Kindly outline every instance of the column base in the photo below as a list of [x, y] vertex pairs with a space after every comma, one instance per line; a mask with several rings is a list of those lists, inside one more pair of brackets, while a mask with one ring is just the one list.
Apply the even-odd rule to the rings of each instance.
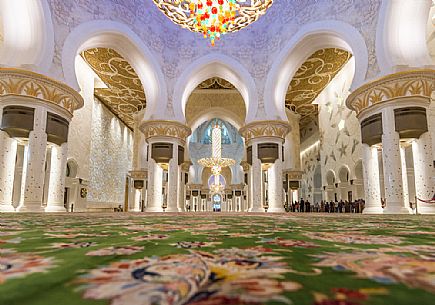
[[269, 213], [284, 213], [286, 212], [284, 208], [270, 208], [266, 211]]
[[394, 206], [389, 208], [387, 202], [387, 207], [384, 209], [383, 214], [412, 214], [412, 210], [409, 208], [408, 208], [401, 206]]
[[3, 213], [10, 212], [15, 212], [15, 210], [14, 206], [11, 205], [13, 204], [1, 204], [0, 207], [0, 212], [5, 212]]
[[369, 207], [367, 208], [368, 207], [364, 208], [363, 213], [364, 214], [383, 214], [384, 212], [385, 211], [381, 208], [383, 207]]
[[145, 212], [163, 212], [163, 208], [159, 207], [149, 207], [145, 209]]
[[417, 209], [418, 214], [435, 214], [435, 204], [432, 205], [434, 206], [418, 206]]
[[21, 213], [44, 213], [45, 211], [43, 207], [41, 205], [25, 204], [26, 205], [22, 205], [17, 208], [17, 211]]
[[169, 207], [165, 209], [165, 212], [175, 213], [179, 212], [179, 209], [175, 207]]
[[66, 212], [66, 210], [63, 206], [51, 205], [53, 206], [48, 205], [45, 209], [45, 212], [57, 213]]
[[254, 213], [265, 213], [265, 209], [263, 208], [253, 208], [249, 210], [249, 212]]

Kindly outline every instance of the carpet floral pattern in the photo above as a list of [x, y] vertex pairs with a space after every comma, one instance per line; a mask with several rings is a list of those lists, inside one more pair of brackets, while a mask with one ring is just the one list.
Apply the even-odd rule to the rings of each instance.
[[133, 305], [219, 305], [301, 304], [314, 305], [433, 304], [435, 289], [435, 233], [433, 229], [435, 217], [427, 216], [304, 215], [286, 214], [248, 215], [210, 214], [60, 214], [56, 215], [0, 214], [0, 305], [90, 304]]

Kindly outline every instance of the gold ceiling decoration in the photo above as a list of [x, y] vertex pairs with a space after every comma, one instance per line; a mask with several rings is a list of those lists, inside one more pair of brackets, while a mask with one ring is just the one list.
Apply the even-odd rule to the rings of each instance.
[[95, 88], [95, 96], [100, 100], [122, 121], [132, 130], [134, 126], [134, 114], [146, 107], [146, 100], [142, 84], [138, 76], [130, 64], [118, 53], [115, 50], [107, 48], [92, 48], [81, 53], [82, 58], [87, 62], [92, 69], [107, 86], [109, 88]]
[[236, 89], [232, 84], [224, 79], [218, 77], [214, 77], [204, 81], [200, 84], [198, 85], [197, 89], [232, 89], [232, 90]]
[[300, 114], [301, 118], [300, 124], [301, 128], [307, 125], [318, 116], [318, 105], [311, 104], [327, 86], [343, 67], [351, 58], [352, 54], [344, 50], [336, 48], [325, 48], [317, 51], [308, 58], [297, 71], [290, 84], [286, 96], [286, 106], [287, 108]]

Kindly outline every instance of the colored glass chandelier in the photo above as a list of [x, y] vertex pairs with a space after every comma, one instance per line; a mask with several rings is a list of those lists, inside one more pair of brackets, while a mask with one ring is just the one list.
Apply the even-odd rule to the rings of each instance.
[[204, 38], [209, 38], [213, 47], [215, 43], [215, 40], [220, 38], [221, 34], [225, 34], [230, 26], [230, 24], [234, 22], [239, 6], [236, 0], [208, 0], [204, 1], [200, 0], [191, 0], [189, 6], [191, 15], [194, 15], [195, 25], [198, 32], [203, 33]]
[[214, 184], [210, 185], [210, 188], [213, 193], [219, 193], [223, 191], [223, 187], [220, 183], [219, 179], [222, 169], [222, 168], [231, 166], [235, 164], [235, 160], [228, 158], [222, 158], [221, 155], [222, 151], [221, 136], [222, 129], [220, 125], [216, 122], [212, 129], [212, 157], [208, 158], [204, 158], [197, 161], [201, 166], [211, 168], [212, 173], [214, 176]]
[[175, 23], [194, 32], [201, 33], [205, 38], [209, 38], [212, 45], [224, 34], [237, 31], [256, 21], [260, 16], [265, 14], [267, 10], [272, 4], [274, 0], [153, 0], [159, 9], [169, 18]]

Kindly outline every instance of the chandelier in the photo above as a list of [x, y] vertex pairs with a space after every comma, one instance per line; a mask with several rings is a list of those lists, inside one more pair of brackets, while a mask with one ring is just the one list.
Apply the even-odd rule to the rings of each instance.
[[222, 151], [221, 138], [221, 131], [222, 127], [216, 121], [212, 129], [212, 157], [207, 158], [203, 158], [198, 160], [198, 164], [204, 167], [211, 168], [212, 173], [214, 176], [214, 184], [210, 184], [210, 189], [212, 193], [219, 193], [223, 191], [224, 186], [220, 184], [220, 179], [219, 179], [222, 169], [222, 168], [231, 166], [235, 164], [235, 160], [228, 158], [222, 158], [221, 155]]
[[193, 32], [201, 33], [205, 38], [209, 38], [213, 46], [216, 40], [220, 40], [221, 35], [231, 32], [235, 32], [243, 28], [256, 21], [261, 16], [265, 14], [267, 10], [272, 4], [274, 0], [153, 0], [159, 9], [169, 18], [175, 23]]

